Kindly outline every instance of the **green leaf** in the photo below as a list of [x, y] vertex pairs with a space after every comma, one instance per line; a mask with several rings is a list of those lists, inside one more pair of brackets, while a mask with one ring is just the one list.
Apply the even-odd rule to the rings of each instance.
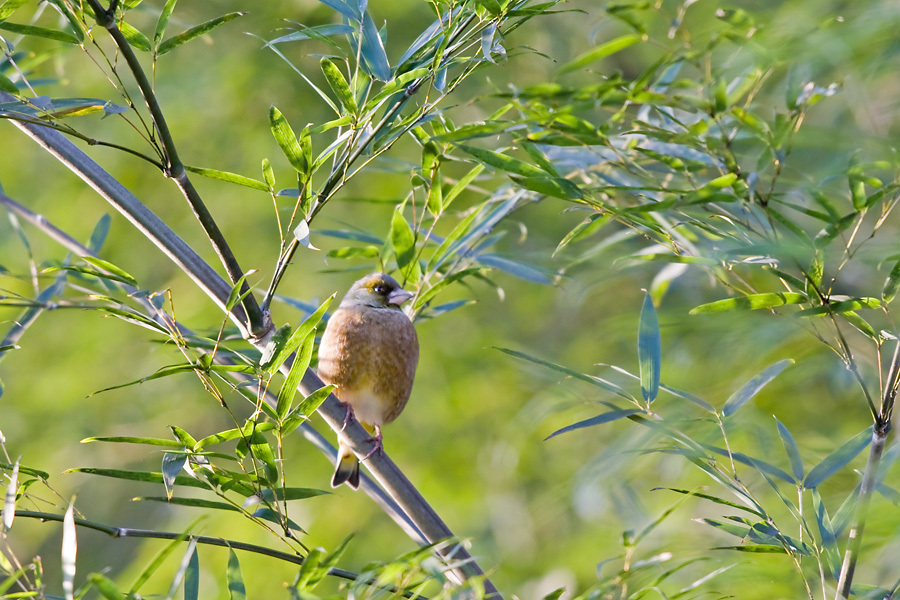
[[111, 222], [111, 218], [109, 214], [105, 213], [96, 224], [87, 244], [88, 249], [92, 252], [96, 253], [101, 249], [105, 241], [109, 231], [109, 227]]
[[885, 282], [882, 293], [882, 298], [885, 304], [890, 303], [896, 296], [898, 289], [900, 289], [900, 259], [893, 266]]
[[290, 410], [293, 399], [296, 394], [299, 384], [311, 361], [315, 340], [315, 327], [308, 335], [295, 356], [295, 359], [277, 397], [276, 411], [279, 421], [283, 421]]
[[508, 173], [517, 174], [527, 178], [550, 178], [550, 175], [541, 169], [519, 159], [514, 158], [501, 153], [490, 150], [462, 144], [457, 144], [457, 147], [469, 154], [481, 162], [487, 165]]
[[149, 39], [140, 31], [128, 23], [123, 21], [119, 22], [119, 29], [129, 45], [141, 51], [148, 52], [152, 49]]
[[787, 428], [776, 418], [777, 429], [790, 462], [794, 478], [798, 481], [802, 481], [804, 477], [805, 472], [800, 454], [799, 449], [793, 437]]
[[380, 252], [378, 247], [369, 245], [368, 246], [358, 247], [344, 247], [331, 250], [326, 253], [327, 258], [345, 259], [358, 258], [370, 259], [377, 258]]
[[298, 427], [304, 420], [308, 420], [309, 416], [318, 409], [333, 390], [335, 386], [331, 385], [327, 385], [315, 391], [303, 399], [293, 411], [285, 419], [281, 429], [281, 434], [286, 435]]
[[303, 152], [296, 136], [293, 130], [284, 116], [274, 105], [270, 107], [269, 114], [270, 128], [277, 142], [292, 166], [302, 175], [308, 175], [310, 166]]
[[628, 34], [611, 40], [592, 49], [580, 55], [571, 61], [565, 64], [559, 69], [558, 74], [560, 75], [580, 69], [607, 56], [614, 54], [640, 41], [642, 36], [635, 34]]
[[188, 459], [188, 455], [184, 453], [172, 453], [168, 452], [163, 455], [161, 472], [163, 476], [163, 481], [167, 496], [170, 500], [174, 492], [175, 479], [182, 470]]
[[375, 23], [369, 13], [365, 12], [362, 19], [360, 33], [360, 49], [361, 65], [366, 73], [373, 78], [385, 82], [391, 79], [391, 70], [383, 43]]
[[[163, 484], [163, 473], [155, 472], [139, 471], [112, 469], [91, 468], [76, 468], [65, 471], [65, 473], [83, 473], [118, 479], [159, 484]], [[204, 489], [209, 489], [209, 485], [192, 477], [184, 475], [179, 475], [174, 480], [174, 485], [180, 485]]]
[[599, 415], [573, 424], [555, 431], [544, 439], [544, 442], [560, 434], [579, 429], [603, 424], [631, 416], [632, 415], [643, 412], [641, 409], [618, 409], [606, 412]]
[[697, 306], [688, 313], [692, 315], [731, 311], [736, 310], [754, 310], [771, 308], [777, 306], [792, 304], [799, 304], [807, 301], [806, 294], [783, 292], [781, 293], [768, 293], [752, 294], [742, 297], [725, 299]]
[[229, 548], [229, 555], [226, 572], [226, 578], [228, 589], [228, 594], [229, 600], [246, 600], [246, 590], [238, 558], [233, 549]]
[[155, 446], [160, 446], [180, 449], [185, 447], [182, 442], [172, 440], [156, 438], [135, 437], [125, 436], [113, 436], [109, 437], [89, 437], [81, 440], [81, 443], [99, 442], [118, 443], [141, 444]]
[[347, 113], [356, 114], [358, 109], [354, 95], [344, 76], [336, 65], [329, 58], [322, 58], [320, 62], [320, 66], [327, 81], [332, 90]]
[[827, 304], [806, 309], [797, 312], [794, 316], [803, 317], [813, 316], [836, 313], [837, 314], [851, 312], [863, 309], [873, 309], [880, 308], [882, 304], [881, 300], [871, 297], [860, 297], [836, 302], [832, 301]]
[[515, 183], [524, 188], [544, 195], [567, 200], [577, 200], [583, 198], [583, 193], [579, 187], [571, 181], [565, 178], [544, 176], [538, 177], [526, 177], [510, 176]]
[[417, 252], [415, 234], [403, 215], [403, 205], [401, 204], [396, 209], [393, 214], [390, 233], [391, 245], [396, 257], [398, 268], [405, 279], [413, 283], [417, 283], [421, 277], [421, 273], [416, 256]]
[[0, 90], [16, 96], [18, 96], [19, 92], [18, 88], [15, 83], [10, 80], [7, 76], [0, 72]]
[[32, 0], [7, 0], [0, 5], [0, 21], [4, 21], [10, 17], [15, 11], [23, 5], [31, 1]]
[[270, 187], [267, 183], [248, 177], [239, 174], [213, 169], [189, 166], [185, 165], [185, 170], [209, 178], [227, 182], [262, 191], [269, 191]]
[[598, 377], [578, 372], [563, 366], [540, 359], [521, 352], [499, 347], [494, 348], [515, 357], [532, 363], [541, 365], [548, 368], [565, 374], [576, 379], [587, 382], [600, 387], [630, 401], [634, 401], [634, 398], [617, 385]]
[[641, 390], [644, 401], [649, 403], [656, 399], [659, 391], [661, 360], [661, 338], [657, 314], [651, 298], [649, 294], [645, 294], [640, 316], [638, 344], [638, 353], [640, 368]]
[[167, 1], [160, 13], [157, 23], [154, 36], [153, 45], [158, 47], [164, 34], [172, 13], [173, 13], [177, 0], [167, 0]]
[[210, 20], [188, 29], [168, 39], [158, 46], [157, 55], [161, 56], [173, 50], [179, 46], [193, 40], [234, 19], [243, 16], [248, 13], [242, 12], [233, 12]]
[[809, 489], [818, 487], [822, 483], [845, 466], [870, 444], [873, 429], [869, 427], [859, 433], [826, 457], [818, 464], [810, 470], [803, 483], [805, 488]]
[[132, 498], [132, 501], [139, 502], [157, 502], [180, 506], [235, 512], [240, 512], [239, 508], [229, 503], [198, 498], [191, 498], [177, 497], [169, 498], [162, 496], [142, 496]]
[[[193, 450], [199, 450], [206, 446], [220, 443], [240, 438], [243, 434], [242, 428], [234, 428], [204, 437], [193, 446]], [[274, 423], [265, 422], [256, 424], [256, 430], [263, 432], [269, 431], [275, 429]]]
[[287, 359], [306, 339], [309, 334], [318, 324], [336, 295], [332, 294], [329, 298], [324, 301], [294, 332], [290, 337], [283, 341], [282, 345], [278, 347], [279, 342], [274, 339], [271, 343], [276, 344], [272, 359], [268, 362], [264, 362], [260, 366], [270, 374], [278, 370]]
[[107, 600], [125, 600], [126, 596], [112, 580], [100, 573], [91, 573], [88, 578], [93, 587], [99, 592], [101, 596]]
[[125, 283], [137, 288], [137, 282], [134, 277], [122, 269], [107, 261], [91, 256], [83, 256], [81, 259], [101, 269], [106, 272], [104, 277]]
[[55, 30], [37, 26], [12, 23], [4, 21], [0, 23], [0, 30], [5, 30], [17, 34], [38, 37], [75, 45], [81, 44], [78, 36], [66, 31]]
[[755, 395], [786, 368], [795, 362], [791, 359], [784, 359], [771, 365], [755, 376], [734, 393], [726, 402], [722, 411], [723, 414], [726, 418], [732, 414]]

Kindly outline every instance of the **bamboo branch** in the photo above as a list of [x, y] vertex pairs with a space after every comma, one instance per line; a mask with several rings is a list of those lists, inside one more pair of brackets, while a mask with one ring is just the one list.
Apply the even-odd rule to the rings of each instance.
[[[176, 146], [150, 81], [146, 75], [134, 51], [117, 25], [115, 19], [115, 6], [106, 11], [97, 0], [86, 0], [94, 12], [98, 25], [106, 28], [129, 67], [153, 120], [154, 126], [159, 135], [166, 161], [164, 173], [175, 181], [205, 232], [227, 273], [232, 284], [236, 283], [243, 277], [244, 273], [225, 238], [191, 182], [178, 155]], [[254, 338], [263, 338], [272, 328], [271, 322], [259, 307], [245, 280], [241, 290], [243, 297], [242, 304], [249, 319], [249, 331]]]
[[[180, 539], [185, 542], [195, 541], [199, 544], [230, 548], [262, 555], [298, 565], [303, 565], [305, 557], [257, 545], [225, 538], [152, 530], [116, 527], [75, 517], [74, 524], [80, 527], [104, 533], [115, 539], [132, 538], [143, 538], [173, 540]], [[38, 519], [45, 521], [63, 522], [65, 516], [52, 513], [24, 510], [15, 510], [15, 516], [25, 518]], [[417, 597], [428, 600], [411, 592], [402, 591], [393, 586], [380, 586], [375, 579], [370, 579], [363, 582], [393, 594], [399, 594], [407, 598]], [[327, 573], [332, 576], [350, 581], [356, 581], [360, 575], [353, 572], [331, 567]]]
[[[166, 253], [224, 312], [231, 287], [184, 242], [135, 197], [90, 158], [57, 132], [39, 126], [16, 122], [17, 126], [80, 177], [123, 214], [149, 239]], [[422, 534], [426, 543], [433, 544], [445, 539], [456, 537], [395, 464], [386, 454], [375, 453], [364, 463], [376, 480]], [[332, 393], [317, 410], [329, 426], [337, 432], [360, 457], [367, 456], [374, 446], [369, 432], [354, 420], [344, 426], [346, 410]], [[460, 544], [436, 548], [444, 558], [458, 565], [456, 569], [461, 578], [481, 577], [485, 574]], [[306, 396], [325, 385], [309, 368], [298, 389]], [[240, 316], [243, 310], [238, 304], [228, 316], [241, 328], [245, 322]], [[487, 593], [497, 598], [502, 597], [489, 579], [484, 578], [484, 586]], [[290, 369], [290, 360], [280, 367], [285, 376]], [[256, 340], [255, 346], [262, 351], [265, 345]], [[420, 545], [423, 540], [413, 538]]]

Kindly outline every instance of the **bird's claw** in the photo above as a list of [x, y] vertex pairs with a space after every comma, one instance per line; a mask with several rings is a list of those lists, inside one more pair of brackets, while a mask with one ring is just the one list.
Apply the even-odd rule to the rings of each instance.
[[352, 407], [349, 403], [341, 403], [345, 406], [346, 410], [341, 429], [341, 431], [344, 431], [350, 422], [354, 415]]
[[364, 461], [368, 459], [372, 456], [377, 453], [379, 456], [383, 456], [383, 440], [382, 435], [380, 429], [376, 427], [376, 432], [375, 436], [368, 438], [367, 442], [373, 442], [373, 448], [361, 459]]

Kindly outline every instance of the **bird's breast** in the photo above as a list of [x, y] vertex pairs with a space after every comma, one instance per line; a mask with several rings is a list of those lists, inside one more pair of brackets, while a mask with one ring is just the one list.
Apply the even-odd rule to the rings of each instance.
[[337, 397], [352, 406], [358, 420], [371, 425], [380, 425], [392, 421], [403, 409], [409, 397], [418, 360], [418, 341], [414, 326], [402, 311], [361, 306], [340, 307], [327, 323], [319, 349], [319, 375], [326, 383], [335, 384]]

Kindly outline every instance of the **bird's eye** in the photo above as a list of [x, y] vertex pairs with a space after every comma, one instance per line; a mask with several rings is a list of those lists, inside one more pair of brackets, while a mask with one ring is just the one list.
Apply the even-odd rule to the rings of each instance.
[[377, 285], [373, 287], [373, 290], [376, 294], [381, 295], [387, 295], [389, 291], [387, 286], [384, 284], [377, 284]]

